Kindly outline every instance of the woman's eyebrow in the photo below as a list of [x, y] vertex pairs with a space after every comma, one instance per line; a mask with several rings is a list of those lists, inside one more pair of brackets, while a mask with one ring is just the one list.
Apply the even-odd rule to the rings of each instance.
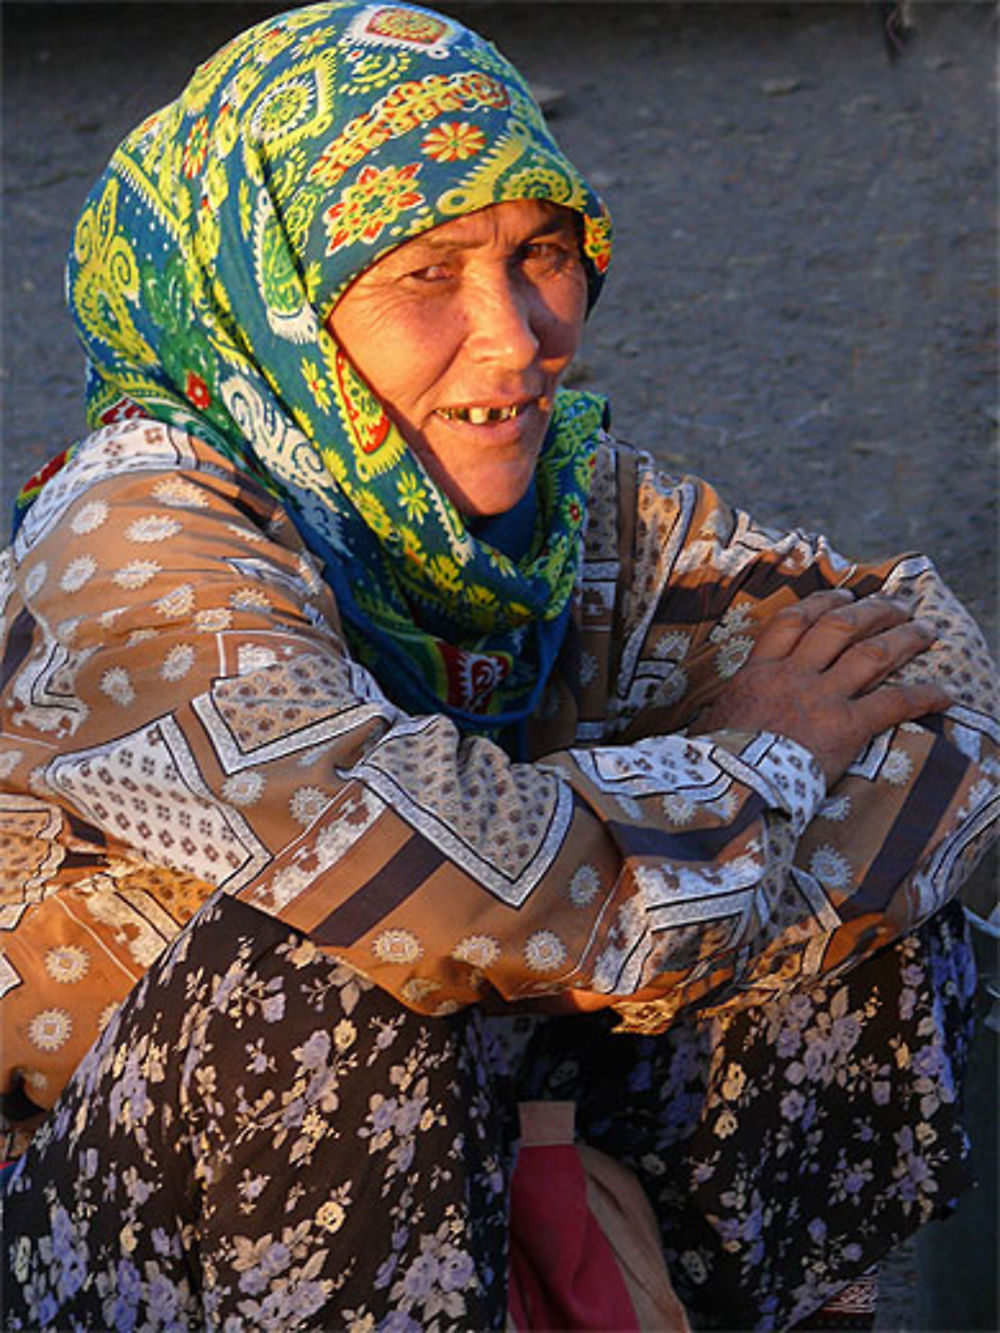
[[[424, 255], [431, 255], [437, 258], [450, 253], [464, 252], [482, 247], [485, 243], [482, 238], [457, 239], [436, 237], [430, 234], [426, 236], [415, 238], [397, 251], [396, 256], [401, 263], [408, 264]], [[560, 234], [571, 235], [576, 239], [576, 230], [572, 222], [558, 217], [543, 220], [516, 240], [515, 247], [537, 240], [541, 236]]]
[[430, 236], [416, 239], [403, 248], [407, 258], [424, 254], [439, 256], [450, 252], [463, 251], [475, 248], [482, 244], [481, 240], [472, 239], [464, 240], [441, 239]]

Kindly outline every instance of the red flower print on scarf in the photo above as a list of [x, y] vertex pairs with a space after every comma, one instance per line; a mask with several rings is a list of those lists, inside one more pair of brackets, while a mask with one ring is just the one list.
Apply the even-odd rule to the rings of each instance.
[[394, 222], [402, 212], [425, 203], [423, 195], [412, 186], [420, 168], [420, 163], [411, 163], [399, 168], [389, 166], [382, 170], [370, 165], [362, 170], [355, 183], [344, 190], [342, 200], [331, 207], [325, 215], [329, 239], [327, 254], [360, 240], [371, 245], [377, 240], [384, 228]]
[[204, 409], [208, 407], [211, 401], [211, 396], [207, 384], [200, 376], [193, 372], [189, 372], [186, 379], [185, 388], [185, 395], [194, 406], [200, 409]]

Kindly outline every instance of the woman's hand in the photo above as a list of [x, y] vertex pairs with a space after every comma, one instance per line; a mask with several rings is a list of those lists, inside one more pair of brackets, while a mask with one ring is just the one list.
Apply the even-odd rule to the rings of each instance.
[[889, 675], [928, 648], [936, 635], [932, 626], [912, 618], [902, 605], [881, 594], [857, 600], [847, 591], [837, 589], [816, 593], [781, 611], [764, 627], [746, 664], [696, 721], [695, 734], [722, 729], [774, 731], [795, 740], [813, 752], [831, 786], [874, 735], [898, 723], [946, 708], [951, 701], [946, 691], [935, 683], [886, 682]]

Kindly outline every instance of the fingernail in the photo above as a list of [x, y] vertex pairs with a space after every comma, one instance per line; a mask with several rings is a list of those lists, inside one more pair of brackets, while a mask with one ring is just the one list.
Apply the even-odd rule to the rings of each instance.
[[937, 630], [935, 625], [930, 621], [923, 619], [917, 619], [912, 622], [915, 628], [922, 634], [929, 639], [933, 639], [937, 637]]

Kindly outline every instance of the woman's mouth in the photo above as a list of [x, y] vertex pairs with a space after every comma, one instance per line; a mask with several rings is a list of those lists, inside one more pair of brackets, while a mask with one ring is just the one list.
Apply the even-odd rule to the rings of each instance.
[[438, 409], [437, 414], [445, 419], [466, 422], [473, 425], [482, 425], [510, 421], [522, 415], [529, 409], [530, 403], [522, 403], [495, 407], [487, 406], [457, 406]]

